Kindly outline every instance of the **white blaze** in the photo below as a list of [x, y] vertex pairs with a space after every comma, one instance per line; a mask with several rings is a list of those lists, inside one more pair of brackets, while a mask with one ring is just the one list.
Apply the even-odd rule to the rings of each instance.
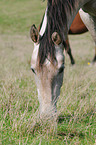
[[39, 33], [42, 37], [46, 29], [47, 23], [47, 9], [46, 9], [44, 18], [42, 26]]

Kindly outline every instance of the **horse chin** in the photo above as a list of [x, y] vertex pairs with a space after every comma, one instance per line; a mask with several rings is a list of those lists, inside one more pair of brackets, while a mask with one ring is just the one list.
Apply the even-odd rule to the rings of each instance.
[[44, 121], [47, 121], [52, 120], [56, 118], [57, 118], [57, 111], [56, 106], [48, 106], [48, 107], [44, 109], [42, 107], [42, 111], [40, 108], [40, 119]]
[[43, 95], [42, 97], [38, 88], [37, 91], [38, 89], [38, 99], [40, 104], [39, 109], [39, 115], [40, 119], [46, 121], [47, 119], [47, 121], [52, 119], [55, 118], [56, 118], [57, 111], [56, 106], [56, 102], [54, 103], [51, 101], [52, 97], [52, 96], [47, 97], [49, 96], [44, 97], [46, 98], [45, 100]]

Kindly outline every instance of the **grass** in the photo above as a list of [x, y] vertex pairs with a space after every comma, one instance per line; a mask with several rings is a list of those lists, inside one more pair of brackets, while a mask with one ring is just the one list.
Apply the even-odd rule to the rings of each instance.
[[1, 0], [0, 3], [0, 33], [11, 33], [15, 34], [13, 33], [21, 34], [25, 32], [29, 32], [30, 26], [31, 25], [34, 23], [37, 25], [39, 25], [41, 19], [44, 12], [45, 6], [46, 4], [41, 1], [43, 0], [27, 0], [29, 1], [23, 0], [7, 0], [9, 1], [5, 0]]
[[34, 77], [30, 69], [31, 54], [33, 49], [33, 45], [29, 37], [30, 26], [34, 23], [38, 26], [41, 20], [44, 11], [46, 7], [46, 3], [39, 0], [1, 0], [0, 3], [0, 144], [5, 145], [26, 145], [30, 144], [35, 145], [41, 144], [39, 145], [65, 145], [95, 145], [96, 139], [96, 66], [89, 66], [88, 63], [92, 60], [94, 53], [94, 44], [89, 33], [86, 33], [82, 35], [70, 36], [70, 42], [72, 49], [73, 54], [76, 62], [76, 65], [72, 67], [70, 64], [70, 61], [67, 55], [66, 56], [64, 78], [64, 82], [61, 91], [60, 97], [57, 104], [58, 112], [58, 119], [54, 127], [54, 122], [50, 127], [50, 123], [43, 124], [42, 122], [36, 123], [36, 116], [38, 116], [38, 111], [39, 103], [37, 97], [37, 93], [35, 84]]

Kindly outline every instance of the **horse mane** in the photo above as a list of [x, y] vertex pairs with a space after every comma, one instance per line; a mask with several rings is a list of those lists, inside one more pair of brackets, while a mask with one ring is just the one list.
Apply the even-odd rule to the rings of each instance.
[[66, 42], [64, 32], [67, 28], [68, 31], [67, 24], [67, 19], [68, 13], [70, 16], [70, 14], [74, 8], [74, 1], [76, 0], [48, 0], [47, 5], [47, 25], [46, 30], [42, 37], [40, 39], [40, 44], [38, 56], [39, 60], [39, 67], [42, 67], [46, 58], [47, 58], [49, 54], [50, 56], [51, 61], [50, 59], [50, 61], [54, 63], [55, 57], [55, 47], [53, 42], [51, 38], [51, 37], [53, 33], [54, 32], [58, 32], [59, 36], [60, 35], [62, 43], [64, 46], [64, 47], [66, 46]]

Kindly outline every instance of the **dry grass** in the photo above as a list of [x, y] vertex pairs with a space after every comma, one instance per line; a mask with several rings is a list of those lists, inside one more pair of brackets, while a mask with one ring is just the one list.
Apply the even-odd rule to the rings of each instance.
[[[96, 113], [96, 66], [88, 66], [87, 62], [87, 56], [91, 56], [88, 59], [91, 60], [93, 51], [94, 50], [90, 51], [93, 46], [92, 42], [90, 39], [89, 33], [85, 33], [87, 34], [82, 35], [83, 41], [77, 36], [77, 41], [75, 37], [70, 37], [70, 40], [73, 46], [72, 48], [74, 56], [77, 54], [76, 61], [76, 65], [72, 67], [70, 64], [68, 56], [66, 56], [66, 66], [64, 74], [64, 82], [61, 90], [61, 94], [57, 104], [58, 110], [58, 120], [54, 127], [53, 122], [53, 124], [47, 123], [46, 124], [41, 121], [38, 122], [38, 107], [39, 105], [37, 97], [37, 93], [33, 75], [30, 69], [30, 64], [32, 49], [33, 46], [29, 37], [21, 35], [5, 35], [0, 36], [0, 52], [1, 50], [0, 57], [0, 95], [1, 97], [0, 102], [1, 122], [0, 124], [2, 132], [2, 136], [1, 140], [2, 144], [31, 144], [31, 140], [33, 144], [39, 144], [40, 142], [43, 144], [54, 144], [54, 142], [58, 144], [75, 144], [73, 143], [80, 144], [93, 144], [95, 141], [96, 135], [95, 137], [96, 131], [95, 129]], [[82, 57], [82, 49], [84, 45], [89, 40], [88, 51], [84, 48]], [[82, 42], [81, 49], [77, 49], [78, 43], [80, 43]]]
[[[64, 75], [64, 82], [61, 91], [60, 97], [57, 104], [58, 112], [58, 120], [50, 124], [48, 121], [46, 124], [38, 119], [38, 111], [39, 103], [37, 97], [37, 93], [33, 75], [30, 69], [31, 53], [32, 55], [33, 45], [29, 37], [29, 27], [33, 21], [39, 24], [40, 17], [42, 17], [41, 12], [43, 15], [44, 5], [40, 5], [41, 2], [36, 0], [31, 1], [31, 0], [26, 1], [26, 5], [22, 6], [24, 0], [20, 1], [14, 0], [14, 4], [12, 0], [6, 1], [7, 0], [0, 2], [0, 6], [1, 12], [0, 18], [2, 21], [1, 17], [5, 19], [8, 11], [10, 15], [10, 19], [6, 19], [6, 23], [2, 23], [0, 26], [0, 144], [5, 145], [14, 145], [18, 144], [23, 145], [29, 144], [51, 145], [68, 144], [85, 145], [94, 145], [96, 138], [96, 66], [89, 66], [88, 64], [92, 59], [94, 55], [94, 44], [89, 33], [84, 34], [82, 35], [70, 36], [70, 41], [73, 53], [76, 63], [72, 68], [68, 57], [66, 54], [66, 61]], [[30, 9], [32, 3], [32, 8], [36, 9], [32, 15], [30, 13]], [[13, 23], [14, 19], [13, 18], [14, 14], [17, 21], [16, 25], [13, 29], [14, 24]], [[23, 17], [27, 20], [25, 24], [21, 21]], [[17, 8], [17, 6], [21, 7], [20, 12]], [[9, 8], [11, 2], [12, 4], [12, 9]], [[20, 13], [20, 19], [16, 16]], [[32, 17], [32, 21], [27, 21]], [[7, 32], [7, 26], [9, 26], [9, 30]], [[28, 28], [26, 28], [26, 23], [27, 23]], [[6, 12], [4, 9], [6, 6]], [[38, 19], [36, 18], [38, 14]], [[7, 25], [10, 23], [12, 25]], [[21, 31], [21, 26], [23, 26]]]

